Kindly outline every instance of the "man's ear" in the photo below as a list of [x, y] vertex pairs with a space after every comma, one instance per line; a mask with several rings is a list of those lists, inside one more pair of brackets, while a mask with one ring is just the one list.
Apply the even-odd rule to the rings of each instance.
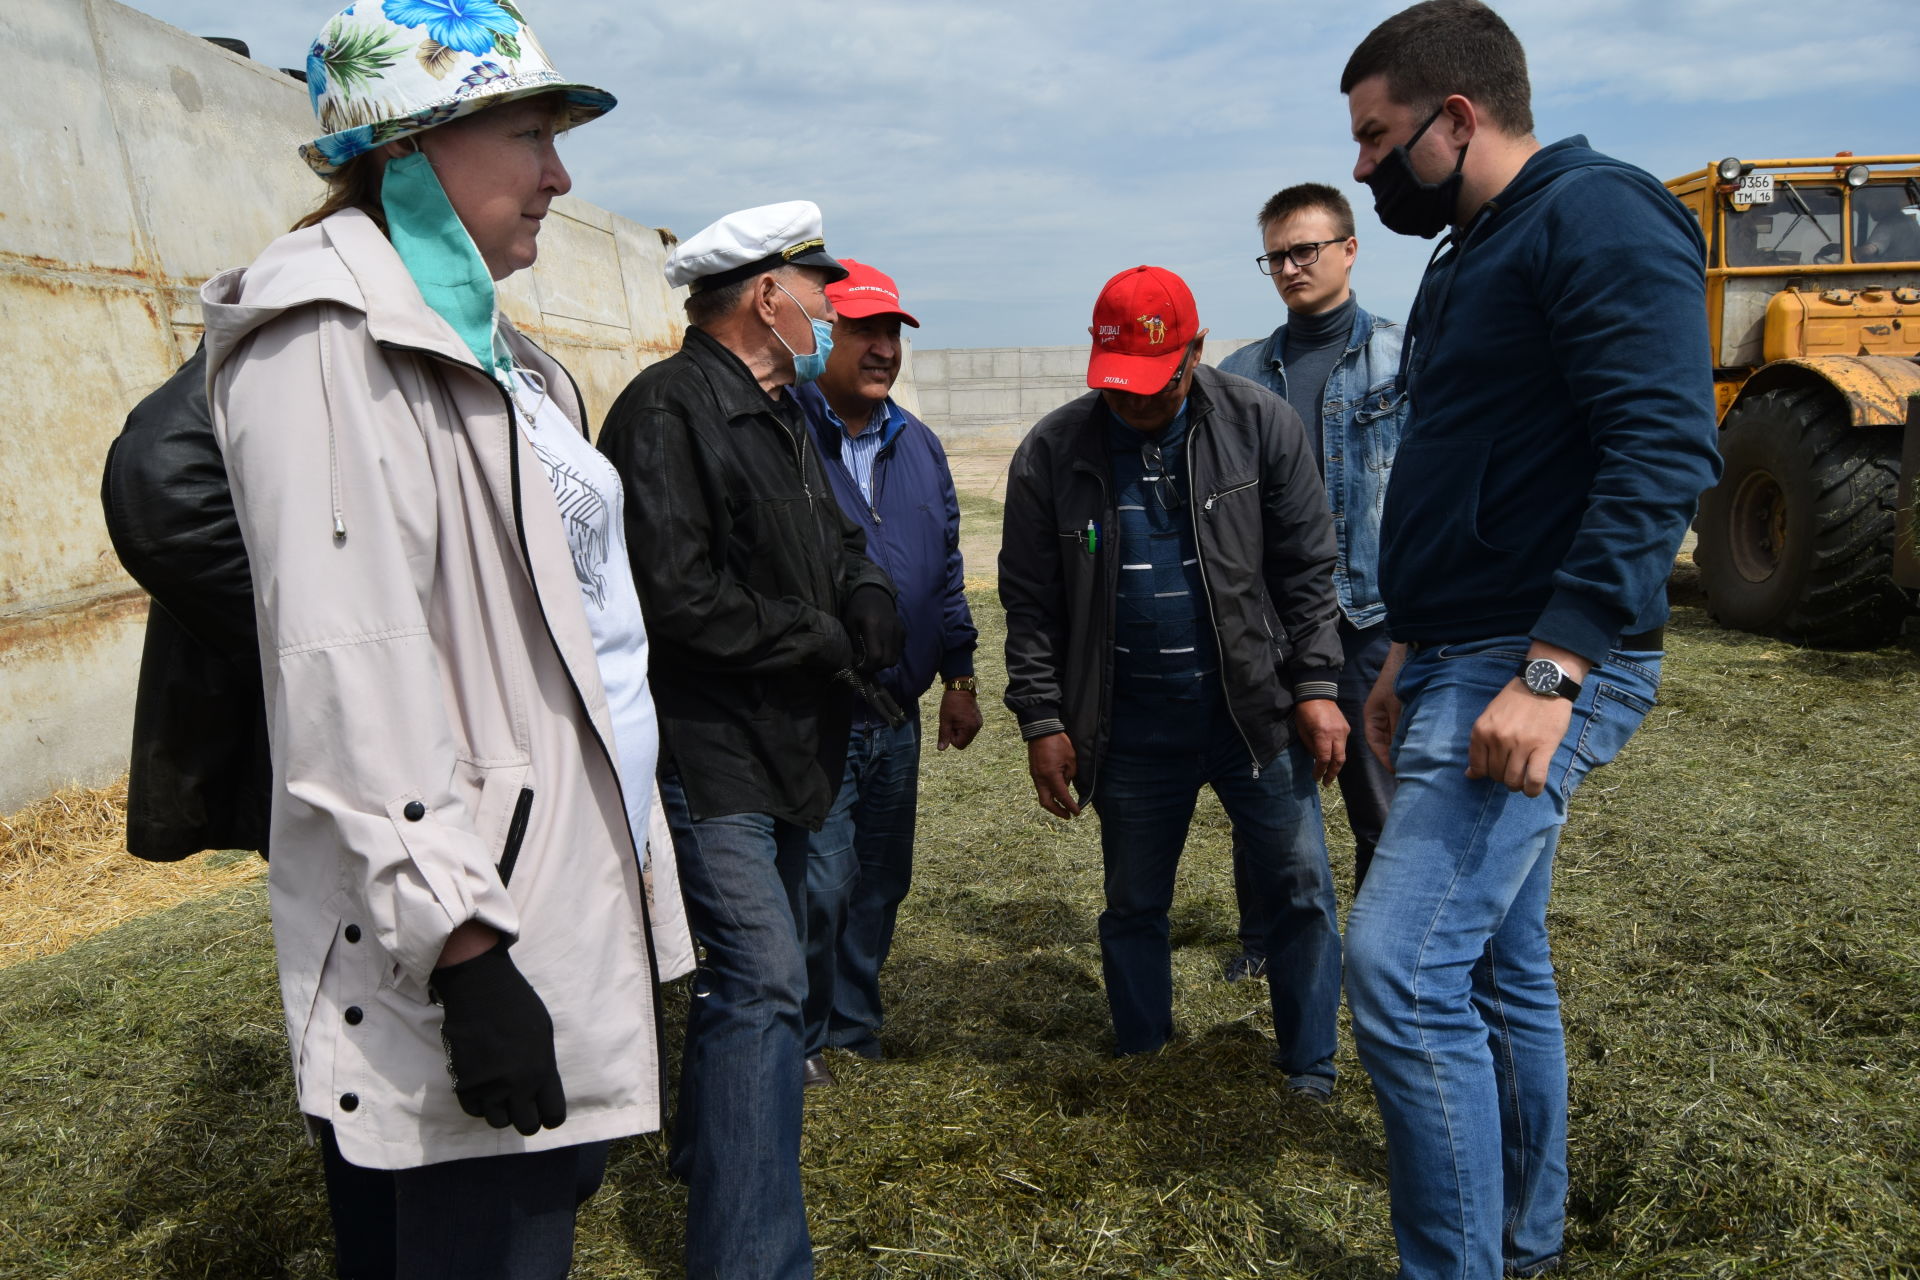
[[762, 320], [771, 325], [775, 319], [777, 288], [772, 272], [765, 272], [753, 278], [752, 293], [755, 310]]
[[1445, 99], [1442, 105], [1448, 140], [1455, 146], [1464, 146], [1471, 142], [1479, 130], [1478, 110], [1472, 100], [1461, 94], [1454, 94]]

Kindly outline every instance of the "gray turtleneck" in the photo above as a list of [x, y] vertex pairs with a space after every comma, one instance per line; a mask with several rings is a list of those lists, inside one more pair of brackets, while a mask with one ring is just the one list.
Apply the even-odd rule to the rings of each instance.
[[1348, 345], [1358, 298], [1351, 292], [1344, 303], [1316, 315], [1289, 314], [1283, 351], [1279, 353], [1285, 369], [1288, 402], [1304, 422], [1314, 441], [1313, 458], [1323, 470], [1324, 430], [1322, 415], [1326, 383]]

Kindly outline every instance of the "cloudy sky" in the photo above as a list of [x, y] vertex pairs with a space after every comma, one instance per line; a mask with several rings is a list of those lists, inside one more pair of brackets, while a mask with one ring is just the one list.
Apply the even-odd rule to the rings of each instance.
[[[891, 271], [921, 322], [920, 347], [1066, 344], [1083, 341], [1093, 298], [1108, 275], [1143, 261], [1176, 269], [1193, 285], [1204, 321], [1221, 338], [1263, 335], [1282, 318], [1272, 286], [1255, 272], [1257, 209], [1273, 190], [1303, 180], [1331, 181], [1349, 193], [1360, 219], [1356, 286], [1370, 310], [1403, 316], [1430, 245], [1389, 235], [1373, 219], [1369, 193], [1350, 179], [1353, 151], [1337, 79], [1348, 52], [1398, 0], [1204, 0], [1186, 4], [1129, 0], [735, 0], [725, 5], [625, 0], [529, 0], [524, 9], [562, 73], [615, 92], [621, 108], [562, 142], [578, 195], [636, 220], [689, 234], [732, 208], [809, 197], [824, 208], [829, 249]], [[1539, 137], [1586, 133], [1594, 145], [1667, 178], [1732, 155], [1866, 154], [1919, 149], [1909, 79], [1920, 58], [1914, 0], [1494, 0], [1529, 50]], [[199, 34], [242, 37], [261, 61], [295, 67], [338, 0], [133, 0], [134, 6]]]

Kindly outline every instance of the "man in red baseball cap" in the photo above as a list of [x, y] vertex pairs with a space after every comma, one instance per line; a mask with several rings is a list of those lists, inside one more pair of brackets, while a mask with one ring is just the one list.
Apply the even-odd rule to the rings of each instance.
[[1200, 788], [1211, 785], [1232, 823], [1256, 883], [1276, 907], [1267, 936], [1278, 1065], [1293, 1093], [1321, 1101], [1332, 1093], [1341, 947], [1315, 781], [1331, 780], [1342, 764], [1348, 729], [1334, 701], [1341, 662], [1332, 526], [1308, 437], [1293, 409], [1267, 389], [1199, 363], [1205, 335], [1190, 290], [1174, 272], [1142, 265], [1109, 279], [1094, 308], [1087, 394], [1044, 417], [1023, 440], [1010, 467], [999, 574], [1007, 622], [1007, 703], [1019, 720], [1040, 805], [1057, 816], [1074, 817], [1084, 798], [1100, 812], [1107, 906], [1098, 923], [1117, 1053], [1153, 1051], [1173, 1034], [1168, 916], [1176, 868]]
[[867, 264], [845, 258], [846, 277], [825, 289], [835, 313], [832, 348], [820, 379], [796, 393], [841, 510], [865, 533], [867, 553], [893, 580], [906, 637], [899, 662], [874, 676], [908, 715], [893, 725], [868, 705], [856, 704], [841, 791], [824, 825], [809, 841], [805, 891], [808, 991], [803, 1005], [804, 1083], [810, 1087], [835, 1083], [823, 1051], [829, 1047], [871, 1058], [881, 1057], [879, 973], [888, 955], [899, 905], [908, 891], [912, 865], [921, 741], [917, 702], [938, 675], [945, 683], [938, 710], [938, 749], [967, 747], [983, 724], [973, 682], [976, 633], [964, 591], [957, 498], [944, 451], [933, 431], [890, 397], [903, 360], [902, 325], [919, 326], [902, 305], [895, 280]]

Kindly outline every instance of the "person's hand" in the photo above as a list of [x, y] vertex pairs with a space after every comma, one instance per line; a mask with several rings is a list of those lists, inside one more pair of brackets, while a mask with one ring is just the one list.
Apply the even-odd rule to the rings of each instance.
[[[1545, 697], [1532, 693], [1517, 675], [1488, 705], [1472, 726], [1469, 747], [1468, 779], [1488, 778], [1530, 797], [1538, 797], [1545, 788], [1552, 759], [1570, 726], [1573, 703], [1564, 697]], [[1545, 656], [1558, 662], [1575, 681], [1585, 680], [1591, 664], [1569, 652], [1536, 642], [1529, 650], [1529, 660]]]
[[1392, 646], [1363, 708], [1363, 717], [1366, 740], [1369, 748], [1384, 767], [1392, 769], [1391, 749], [1403, 705], [1395, 692], [1395, 683], [1406, 656], [1405, 645], [1396, 643]]
[[983, 718], [975, 693], [963, 690], [947, 690], [943, 693], [938, 712], [938, 735], [937, 750], [944, 750], [951, 746], [957, 749], [965, 749], [983, 726]]
[[1040, 806], [1056, 816], [1070, 819], [1079, 813], [1081, 807], [1074, 797], [1070, 785], [1076, 773], [1076, 753], [1069, 736], [1064, 733], [1055, 733], [1029, 740], [1028, 745], [1030, 771]]
[[463, 1110], [498, 1129], [511, 1125], [524, 1136], [561, 1125], [566, 1119], [566, 1099], [555, 1056], [551, 1018], [538, 994], [513, 964], [506, 941], [497, 941], [491, 949], [471, 958], [433, 970], [429, 988], [443, 1008], [442, 1036], [454, 1090]]
[[855, 665], [861, 672], [871, 674], [895, 665], [900, 659], [904, 641], [904, 630], [892, 597], [884, 588], [870, 583], [854, 589], [841, 616], [854, 648]]
[[1333, 781], [1345, 763], [1350, 727], [1334, 700], [1320, 698], [1299, 702], [1294, 709], [1295, 728], [1302, 744], [1314, 759], [1314, 781], [1324, 784]]

